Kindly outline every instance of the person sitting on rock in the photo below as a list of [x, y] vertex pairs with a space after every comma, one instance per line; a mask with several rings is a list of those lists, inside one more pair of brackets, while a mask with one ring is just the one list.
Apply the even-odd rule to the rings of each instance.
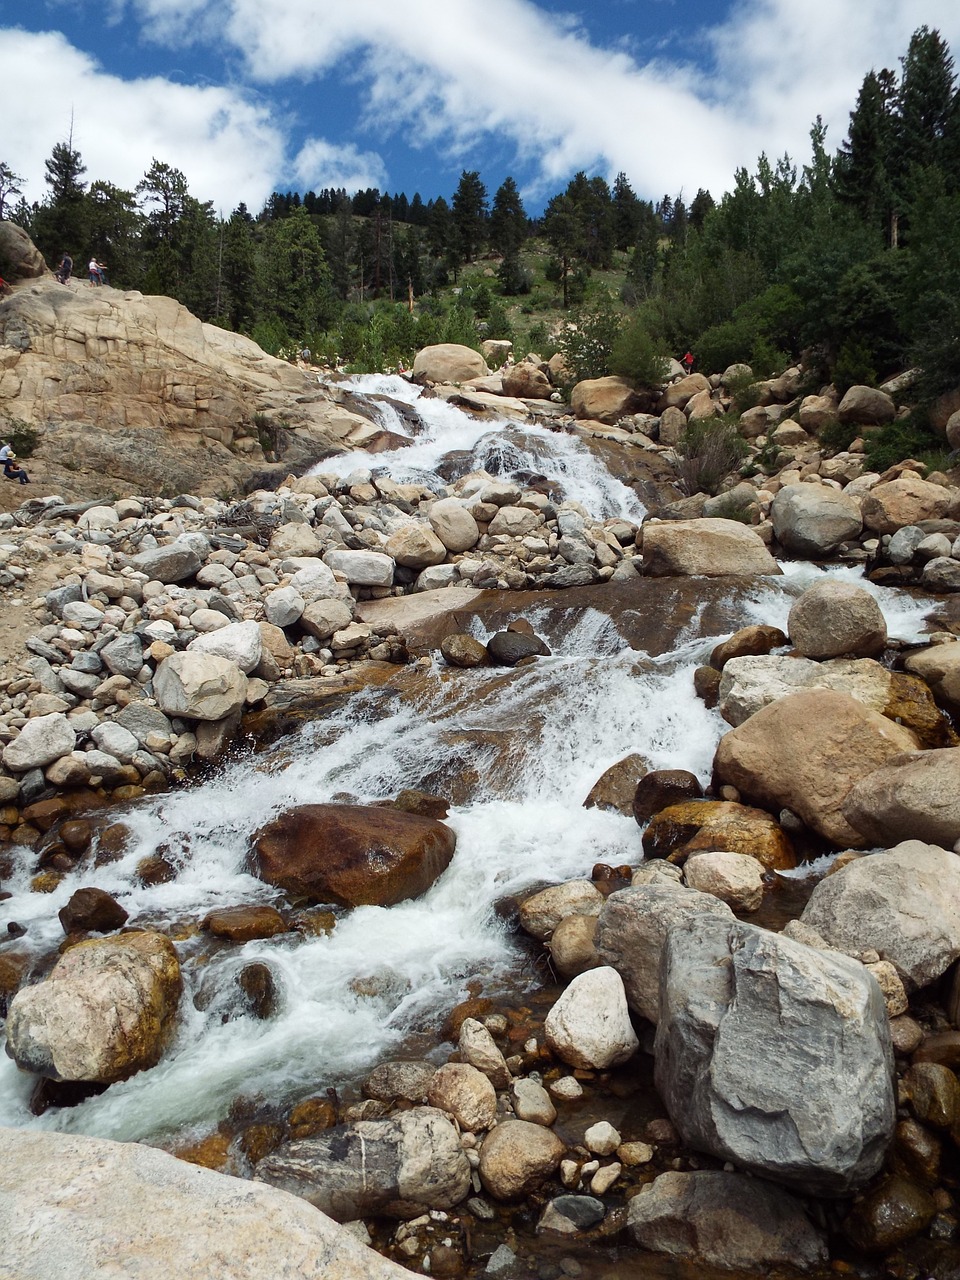
[[0, 462], [3, 468], [3, 477], [7, 479], [18, 480], [21, 485], [31, 483], [24, 469], [16, 465], [16, 456], [9, 443], [3, 443], [0, 447]]
[[64, 252], [55, 273], [55, 278], [62, 284], [66, 284], [72, 274], [73, 266], [73, 258], [66, 252]]

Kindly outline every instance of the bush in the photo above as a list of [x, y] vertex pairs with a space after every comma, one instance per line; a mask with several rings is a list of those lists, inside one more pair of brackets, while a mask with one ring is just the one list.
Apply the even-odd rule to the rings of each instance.
[[575, 322], [566, 327], [560, 339], [559, 346], [567, 365], [574, 374], [577, 381], [602, 377], [610, 373], [610, 361], [620, 330], [621, 320], [608, 303], [590, 311], [583, 311]]
[[842, 397], [851, 386], [874, 386], [877, 378], [876, 371], [871, 362], [871, 354], [866, 344], [856, 339], [848, 339], [842, 345], [833, 369], [833, 381], [838, 393]]
[[882, 472], [897, 463], [910, 458], [923, 462], [932, 470], [949, 469], [950, 464], [941, 438], [930, 425], [925, 415], [920, 411], [887, 424], [865, 436], [865, 457], [868, 470]]
[[745, 371], [731, 376], [726, 385], [734, 409], [739, 415], [759, 404], [760, 397], [759, 388], [753, 373]]
[[690, 422], [682, 433], [676, 447], [680, 487], [687, 497], [700, 492], [716, 495], [723, 480], [740, 465], [749, 452], [749, 445], [739, 434], [735, 421], [726, 418], [712, 419], [696, 419]]
[[0, 422], [0, 438], [11, 446], [18, 458], [28, 458], [33, 454], [40, 441], [40, 433], [38, 429], [19, 419], [5, 419]]
[[638, 318], [634, 318], [621, 328], [614, 341], [609, 360], [610, 372], [652, 387], [666, 381], [669, 367], [667, 357], [663, 350], [657, 346], [647, 329]]
[[848, 450], [850, 446], [860, 433], [861, 429], [857, 424], [841, 423], [836, 419], [825, 424], [817, 433], [818, 442], [827, 453], [831, 455]]

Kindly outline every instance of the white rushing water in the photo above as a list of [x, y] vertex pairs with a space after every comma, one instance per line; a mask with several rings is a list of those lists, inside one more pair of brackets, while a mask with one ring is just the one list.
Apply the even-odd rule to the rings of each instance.
[[[526, 615], [551, 646], [552, 656], [516, 670], [449, 671], [439, 662], [420, 678], [416, 698], [372, 690], [304, 729], [273, 751], [226, 765], [215, 779], [119, 813], [136, 837], [120, 861], [68, 875], [52, 895], [28, 892], [35, 856], [24, 851], [4, 914], [28, 927], [21, 944], [46, 953], [63, 938], [56, 912], [82, 884], [112, 892], [130, 913], [132, 925], [162, 924], [177, 941], [186, 984], [176, 1038], [160, 1064], [72, 1108], [32, 1117], [27, 1108], [33, 1080], [0, 1054], [0, 1124], [73, 1130], [128, 1140], [208, 1128], [224, 1117], [236, 1095], [291, 1101], [352, 1079], [391, 1052], [410, 1032], [436, 1025], [478, 975], [491, 990], [507, 980], [520, 987], [537, 979], [520, 971], [518, 945], [496, 910], [497, 901], [535, 885], [588, 874], [598, 860], [615, 865], [641, 861], [641, 831], [633, 820], [582, 805], [592, 785], [608, 767], [636, 751], [654, 768], [686, 768], [707, 782], [716, 743], [727, 726], [694, 695], [692, 672], [721, 637], [702, 635], [694, 618], [669, 656], [653, 658], [630, 649], [609, 617], [588, 609], [560, 626], [557, 613], [533, 610]], [[289, 935], [220, 950], [187, 929], [213, 907], [279, 898], [246, 869], [251, 833], [289, 807], [344, 797], [369, 802], [472, 769], [478, 780], [449, 815], [459, 841], [452, 865], [424, 897], [386, 909], [367, 907], [343, 914], [329, 936]], [[596, 478], [594, 461], [564, 438], [524, 428], [524, 440], [560, 449], [531, 457], [536, 469], [556, 473], [564, 457], [578, 501], [613, 515], [635, 510], [612, 478]], [[430, 402], [425, 436], [405, 452], [425, 474], [447, 449], [477, 449], [478, 425], [441, 402]], [[747, 593], [740, 602], [742, 624], [758, 621], [784, 626], [791, 602], [818, 570], [799, 565]], [[235, 974], [251, 960], [268, 963], [281, 990], [278, 1013], [269, 1022], [231, 1014]], [[883, 607], [893, 636], [912, 639], [928, 606], [899, 593], [872, 587]], [[160, 851], [180, 867], [175, 881], [146, 888], [135, 870], [144, 856]], [[385, 465], [385, 454], [366, 460], [350, 454], [339, 466]], [[395, 396], [397, 379], [379, 380]]]

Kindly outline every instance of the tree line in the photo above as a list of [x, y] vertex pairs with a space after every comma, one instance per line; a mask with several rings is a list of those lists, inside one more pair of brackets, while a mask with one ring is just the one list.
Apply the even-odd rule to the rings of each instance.
[[[82, 158], [70, 140], [56, 145], [46, 163], [46, 196], [32, 205], [21, 199], [17, 175], [0, 163], [0, 212], [24, 226], [50, 263], [64, 251], [107, 261], [113, 284], [174, 296], [203, 319], [246, 333], [274, 352], [306, 344], [320, 352], [373, 365], [408, 358], [415, 346], [440, 339], [477, 343], [482, 336], [511, 336], [517, 315], [555, 308], [606, 339], [593, 344], [594, 371], [617, 346], [622, 371], [641, 371], [650, 352], [694, 349], [705, 368], [746, 360], [761, 373], [800, 355], [840, 384], [876, 380], [916, 362], [923, 366], [928, 393], [960, 384], [960, 94], [951, 53], [939, 33], [924, 26], [915, 32], [897, 70], [870, 70], [864, 78], [843, 144], [831, 155], [819, 117], [811, 129], [811, 155], [805, 164], [760, 155], [754, 172], [739, 168], [719, 203], [701, 188], [688, 204], [682, 193], [653, 202], [640, 198], [623, 172], [612, 183], [578, 172], [535, 219], [528, 215], [513, 177], [490, 196], [479, 172], [464, 170], [451, 200], [367, 191], [274, 192], [255, 215], [241, 203], [227, 218], [191, 192], [183, 172], [156, 159], [133, 192], [99, 179], [88, 182]], [[541, 348], [556, 340], [555, 331], [533, 326]]]

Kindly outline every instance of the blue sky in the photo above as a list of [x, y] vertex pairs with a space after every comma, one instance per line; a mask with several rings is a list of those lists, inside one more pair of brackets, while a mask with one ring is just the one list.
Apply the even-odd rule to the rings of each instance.
[[515, 177], [532, 212], [581, 168], [611, 179], [622, 169], [646, 199], [682, 193], [689, 202], [701, 185], [721, 196], [739, 164], [752, 169], [760, 152], [806, 160], [810, 125], [819, 112], [828, 125], [828, 146], [840, 145], [861, 80], [870, 67], [896, 66], [913, 30], [923, 23], [939, 29], [960, 60], [960, 4], [951, 0], [600, 0], [588, 5], [526, 0], [0, 0], [0, 117], [5, 121], [0, 157], [25, 179], [25, 195], [43, 198], [43, 160], [71, 128], [91, 178], [104, 178], [131, 190], [155, 156], [184, 170], [194, 194], [228, 213], [241, 199], [256, 211], [272, 190], [367, 187], [449, 197], [463, 168], [479, 170], [491, 194], [508, 173]]

